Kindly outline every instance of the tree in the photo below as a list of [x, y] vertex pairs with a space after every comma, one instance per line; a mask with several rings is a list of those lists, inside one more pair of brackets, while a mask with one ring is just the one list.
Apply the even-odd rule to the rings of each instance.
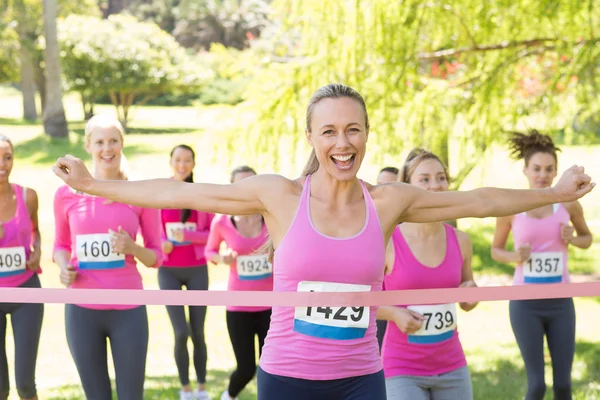
[[[485, 154], [490, 146], [503, 138], [503, 131], [512, 129], [537, 114], [548, 118], [543, 128], [552, 127], [558, 117], [575, 110], [565, 110], [565, 105], [574, 104], [592, 111], [598, 109], [597, 91], [600, 54], [600, 37], [595, 24], [600, 16], [599, 8], [593, 8], [593, 1], [567, 0], [561, 2], [525, 0], [515, 2], [467, 0], [440, 2], [381, 0], [294, 0], [277, 2], [275, 6], [284, 22], [281, 33], [299, 39], [282, 61], [257, 67], [258, 77], [249, 89], [251, 105], [259, 109], [258, 117], [245, 139], [256, 155], [267, 151], [276, 155], [272, 144], [290, 140], [292, 148], [298, 146], [302, 137], [304, 108], [312, 91], [329, 82], [342, 82], [357, 88], [366, 98], [372, 124], [372, 131], [369, 143], [371, 161], [401, 164], [400, 154], [413, 146], [428, 146], [448, 163], [456, 187]], [[532, 91], [527, 86], [530, 79], [538, 83]], [[440, 67], [447, 69], [444, 76], [440, 76]], [[236, 140], [233, 134], [223, 140]]]
[[46, 134], [52, 137], [68, 137], [68, 130], [66, 118], [62, 100], [62, 81], [60, 61], [60, 54], [57, 37], [57, 29], [56, 25], [57, 11], [57, 5], [56, 0], [44, 0], [44, 27], [45, 49], [46, 83], [46, 107], [43, 113], [43, 123]]
[[185, 51], [171, 36], [152, 23], [139, 22], [131, 16], [119, 15], [111, 15], [105, 20], [93, 17], [71, 16], [65, 19], [60, 26], [59, 38], [63, 52], [63, 62], [68, 88], [80, 94], [86, 115], [90, 116], [95, 98], [107, 93], [115, 106], [120, 120], [126, 126], [131, 107], [137, 99], [136, 104], [142, 104], [159, 94], [168, 91], [185, 91], [198, 90], [201, 84], [212, 76], [212, 72], [192, 63]]

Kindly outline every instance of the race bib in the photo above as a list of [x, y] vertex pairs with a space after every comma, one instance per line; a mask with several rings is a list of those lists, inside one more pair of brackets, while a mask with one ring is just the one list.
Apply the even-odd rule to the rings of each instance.
[[259, 280], [267, 278], [272, 275], [272, 264], [268, 262], [267, 255], [245, 255], [236, 257], [236, 264], [238, 276], [240, 280]]
[[165, 226], [167, 237], [174, 245], [187, 245], [192, 243], [188, 241], [180, 242], [176, 241], [173, 236], [174, 232], [178, 230], [192, 231], [196, 231], [198, 225], [194, 222], [184, 222], [186, 223], [178, 222], [167, 222]]
[[558, 283], [562, 282], [563, 274], [563, 252], [537, 252], [535, 253], [531, 253], [530, 259], [523, 264], [523, 268], [524, 282], [537, 284], [540, 283]]
[[26, 268], [26, 263], [25, 248], [22, 246], [18, 247], [14, 247], [0, 248], [0, 277], [6, 277], [20, 274], [25, 272]]
[[416, 344], [432, 344], [442, 342], [451, 338], [456, 330], [457, 324], [456, 303], [448, 303], [450, 304], [409, 306], [407, 308], [424, 316], [425, 319], [420, 329], [412, 334], [408, 335], [408, 342]]
[[[294, 331], [309, 336], [327, 339], [340, 340], [346, 340], [363, 338], [369, 325], [370, 319], [370, 307], [326, 307], [296, 307], [294, 319]], [[361, 285], [325, 282], [299, 282], [298, 287], [298, 292], [350, 292], [371, 291], [370, 285]]]
[[114, 253], [111, 245], [110, 234], [87, 234], [76, 236], [76, 253], [80, 269], [91, 270], [116, 269], [125, 267], [125, 255]]

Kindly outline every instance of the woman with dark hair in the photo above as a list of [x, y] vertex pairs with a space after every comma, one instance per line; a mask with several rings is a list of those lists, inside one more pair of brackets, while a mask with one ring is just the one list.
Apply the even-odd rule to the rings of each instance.
[[[14, 149], [9, 137], [0, 134], [0, 287], [19, 287], [40, 288], [41, 284], [38, 275], [40, 274], [41, 240], [38, 224], [38, 197], [34, 190], [9, 181], [14, 162]], [[14, 366], [17, 393], [21, 399], [37, 400], [37, 394], [35, 377], [37, 356], [44, 311], [44, 304], [34, 304], [0, 303], [0, 400], [6, 400], [9, 395], [10, 384], [5, 344], [7, 325], [7, 317], [10, 316], [13, 331], [15, 359]]]
[[[206, 258], [216, 264], [222, 264], [230, 267], [228, 291], [272, 291], [273, 287], [272, 265], [267, 261], [267, 254], [259, 252], [268, 238], [268, 233], [262, 214], [252, 215], [217, 215], [213, 221], [205, 252]], [[231, 375], [228, 387], [221, 396], [221, 400], [232, 400], [241, 392], [256, 374], [256, 359], [255, 340], [258, 339], [258, 351], [260, 356], [269, 325], [272, 307], [255, 307], [239, 305], [227, 307], [226, 312], [227, 327], [237, 364], [237, 368]], [[233, 183], [256, 175], [255, 170], [247, 166], [239, 166], [232, 171], [230, 182]], [[220, 248], [223, 241], [227, 249], [221, 253]]]
[[[513, 280], [513, 285], [522, 285], [569, 282], [568, 259], [568, 245], [586, 249], [592, 244], [592, 236], [584, 217], [583, 209], [576, 198], [566, 201], [558, 201], [524, 212], [498, 218], [491, 251], [493, 259], [498, 262], [516, 264]], [[510, 322], [524, 361], [528, 384], [526, 400], [540, 400], [544, 398], [546, 387], [544, 376], [544, 336], [546, 336], [552, 362], [554, 400], [571, 400], [571, 371], [575, 348], [575, 310], [572, 298], [516, 300], [509, 302]], [[534, 130], [526, 134], [514, 133], [508, 142], [512, 158], [524, 161], [523, 172], [533, 190], [549, 189], [557, 175], [557, 152], [561, 150], [555, 145], [550, 137]], [[511, 231], [514, 239], [514, 252], [506, 249], [507, 239]]]
[[[592, 181], [579, 166], [569, 169], [554, 187], [540, 190], [519, 190], [484, 188], [468, 191], [431, 192], [402, 182], [371, 186], [357, 177], [366, 150], [370, 127], [366, 105], [362, 96], [354, 89], [342, 84], [330, 84], [317, 90], [307, 106], [305, 136], [313, 150], [301, 177], [291, 180], [279, 175], [261, 174], [226, 185], [182, 182], [172, 179], [155, 179], [143, 181], [109, 181], [93, 179], [80, 159], [70, 156], [59, 158], [53, 170], [56, 175], [79, 190], [121, 201], [152, 207], [190, 208], [230, 215], [262, 214], [269, 231], [269, 259], [273, 260], [274, 292], [328, 292], [381, 291], [384, 276], [386, 245], [399, 222], [430, 222], [469, 217], [505, 216], [561, 201], [574, 201], [593, 189]], [[385, 383], [376, 335], [376, 306], [330, 307], [325, 304], [320, 307], [272, 307], [271, 321], [258, 368], [258, 399], [365, 400], [382, 400], [386, 398]]]
[[[158, 279], [160, 290], [182, 290], [184, 286], [189, 290], [208, 290], [209, 282], [207, 264], [204, 252], [214, 214], [186, 208], [182, 209], [161, 209], [162, 231], [162, 248], [164, 255], [164, 261], [158, 271]], [[189, 306], [189, 328], [184, 306], [165, 306], [174, 330], [174, 356], [181, 385], [180, 400], [209, 400], [206, 388], [207, 351], [204, 332], [207, 306]], [[172, 149], [170, 156], [170, 163], [173, 173], [173, 180], [192, 183], [195, 164], [195, 153], [190, 146], [180, 144]], [[187, 346], [190, 335], [194, 346], [193, 359], [198, 385], [196, 392], [192, 390], [189, 377], [189, 355]]]

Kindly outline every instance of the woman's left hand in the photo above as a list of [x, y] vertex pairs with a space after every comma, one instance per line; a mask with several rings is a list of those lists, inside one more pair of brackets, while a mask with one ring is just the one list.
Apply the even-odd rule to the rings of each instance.
[[27, 268], [32, 271], [34, 271], [34, 272], [38, 270], [40, 266], [41, 250], [39, 249], [33, 249], [30, 253], [29, 258], [26, 263]]
[[114, 253], [121, 254], [130, 255], [134, 255], [135, 249], [136, 244], [126, 231], [123, 230], [120, 225], [117, 232], [108, 229], [111, 236], [111, 245]]
[[[461, 308], [466, 311], [470, 311], [471, 310], [477, 306], [478, 302], [461, 302], [460, 305]], [[476, 287], [477, 287], [477, 285], [473, 280], [469, 280], [461, 283], [459, 287], [461, 288]]]

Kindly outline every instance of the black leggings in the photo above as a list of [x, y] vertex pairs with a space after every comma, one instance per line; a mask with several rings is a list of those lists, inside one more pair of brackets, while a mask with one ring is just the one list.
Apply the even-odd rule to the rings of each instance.
[[547, 338], [553, 372], [553, 388], [555, 400], [571, 400], [571, 372], [575, 349], [575, 324], [576, 320], [574, 306], [572, 298], [565, 299], [547, 299], [510, 301], [509, 306], [511, 325], [525, 365], [528, 386], [526, 400], [543, 400], [546, 389], [544, 377], [544, 334]]
[[[22, 398], [31, 398], [37, 396], [35, 378], [36, 363], [44, 311], [44, 304], [28, 303], [19, 304], [13, 303], [0, 303], [0, 399], [8, 398], [10, 384], [8, 370], [8, 363], [5, 346], [7, 323], [7, 315], [10, 314], [14, 340], [15, 352], [15, 377], [18, 395]], [[41, 288], [40, 281], [36, 273], [19, 287], [36, 288]]]
[[143, 400], [146, 359], [148, 344], [148, 319], [145, 305], [125, 310], [100, 310], [90, 309], [67, 303], [65, 307], [65, 315], [67, 342], [78, 371], [87, 400], [112, 400], [112, 392], [107, 363], [107, 347], [106, 338], [110, 340], [111, 352], [115, 368], [117, 396], [119, 400]]
[[256, 372], [256, 364], [255, 337], [258, 336], [259, 346], [259, 358], [262, 353], [262, 349], [270, 324], [271, 309], [266, 311], [254, 312], [226, 311], [226, 317], [228, 330], [237, 364], [237, 368], [231, 375], [228, 390], [230, 397], [235, 398], [253, 378]]
[[380, 353], [381, 353], [382, 345], [385, 334], [385, 332], [387, 328], [387, 321], [385, 320], [376, 320], [377, 334], [376, 334], [379, 346]]
[[[175, 339], [174, 350], [174, 355], [179, 375], [181, 386], [189, 385], [189, 357], [187, 345], [190, 332], [194, 347], [193, 358], [198, 383], [203, 385], [206, 381], [207, 349], [204, 334], [204, 329], [207, 306], [189, 306], [189, 328], [186, 318], [184, 306], [166, 306], [169, 317], [173, 327]], [[209, 290], [208, 270], [206, 266], [180, 268], [160, 267], [158, 273], [158, 279], [160, 290], [182, 290], [183, 286], [190, 290]]]
[[373, 374], [341, 379], [320, 381], [314, 381], [280, 376], [267, 373], [259, 367], [258, 370], [258, 400], [271, 400], [276, 399], [295, 400], [386, 400], [387, 397], [383, 370]]

